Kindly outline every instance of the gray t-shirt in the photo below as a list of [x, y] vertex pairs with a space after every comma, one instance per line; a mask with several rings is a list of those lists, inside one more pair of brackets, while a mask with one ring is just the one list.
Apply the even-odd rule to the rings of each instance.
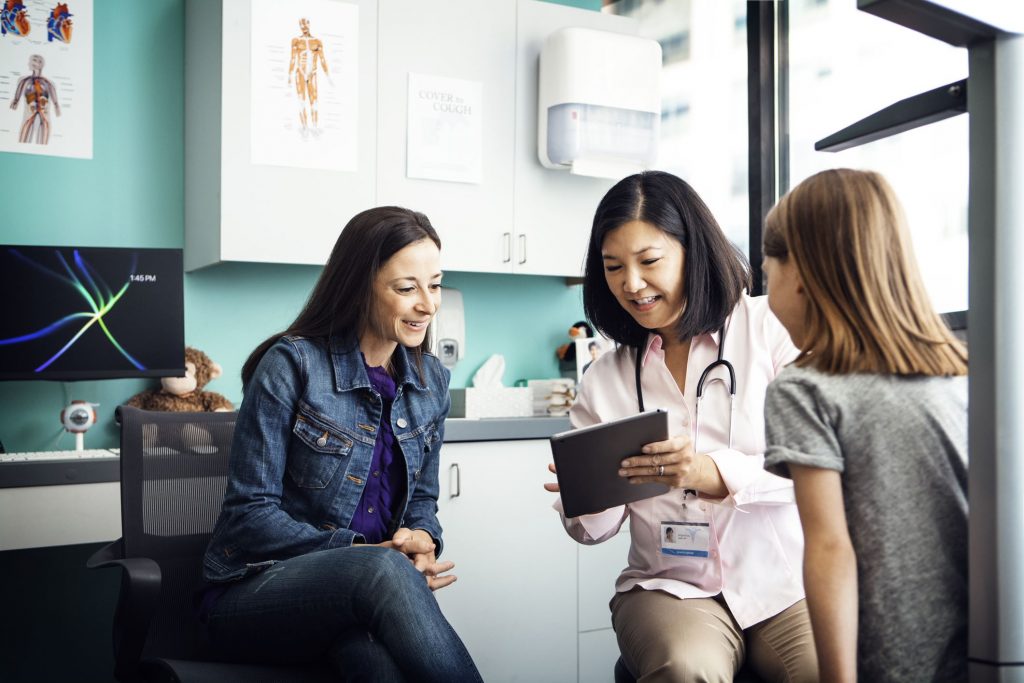
[[812, 369], [789, 366], [769, 385], [765, 405], [767, 445], [765, 467], [776, 474], [788, 476], [788, 462], [842, 472], [842, 488], [848, 527], [857, 558], [859, 605], [858, 670], [861, 681], [966, 681], [967, 630], [967, 377], [902, 377], [872, 374], [828, 375]]

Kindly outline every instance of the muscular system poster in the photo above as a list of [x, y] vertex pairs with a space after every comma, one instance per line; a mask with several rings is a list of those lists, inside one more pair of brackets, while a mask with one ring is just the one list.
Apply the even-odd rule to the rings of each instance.
[[357, 171], [358, 71], [358, 5], [334, 0], [293, 0], [285, 4], [272, 0], [253, 0], [251, 18], [251, 163], [339, 171]]

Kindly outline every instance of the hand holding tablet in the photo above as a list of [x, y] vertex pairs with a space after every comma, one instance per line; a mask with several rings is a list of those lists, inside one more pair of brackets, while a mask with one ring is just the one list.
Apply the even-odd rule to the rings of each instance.
[[551, 437], [551, 444], [564, 511], [568, 518], [593, 513], [619, 505], [660, 495], [671, 488], [663, 483], [630, 483], [630, 479], [619, 476], [620, 463], [626, 458], [640, 455], [644, 445], [668, 439], [668, 414], [663, 409], [638, 414], [584, 428], [557, 434]]

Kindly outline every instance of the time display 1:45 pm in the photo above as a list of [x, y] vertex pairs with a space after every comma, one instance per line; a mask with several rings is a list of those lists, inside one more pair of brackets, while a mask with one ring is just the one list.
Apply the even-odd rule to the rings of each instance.
[[158, 277], [154, 274], [131, 274], [129, 278], [131, 282], [156, 282]]

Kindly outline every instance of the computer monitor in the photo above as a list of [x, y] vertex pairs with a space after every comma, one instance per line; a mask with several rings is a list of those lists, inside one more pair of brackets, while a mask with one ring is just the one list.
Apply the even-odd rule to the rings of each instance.
[[184, 372], [183, 265], [181, 249], [0, 245], [0, 380], [91, 380], [117, 378], [182, 376]]

